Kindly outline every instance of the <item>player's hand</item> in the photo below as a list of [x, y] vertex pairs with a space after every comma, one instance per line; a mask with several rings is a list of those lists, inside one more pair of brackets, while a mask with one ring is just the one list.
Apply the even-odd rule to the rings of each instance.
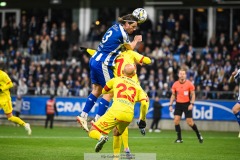
[[[139, 125], [140, 132], [144, 137], [146, 134], [146, 129], [145, 131], [146, 123], [146, 122], [141, 120], [140, 120], [139, 122], [138, 120], [137, 123], [138, 127]], [[144, 128], [140, 128], [140, 122], [141, 121], [142, 121], [141, 123], [145, 123], [145, 127]], [[142, 127], [142, 126], [141, 125], [141, 127]]]
[[142, 35], [137, 35], [134, 37], [134, 41], [141, 42], [142, 40]]
[[169, 111], [172, 112], [173, 111], [173, 107], [171, 106], [169, 106]]
[[142, 120], [139, 120], [138, 123], [139, 128], [141, 129], [146, 127], [146, 122]]
[[188, 107], [188, 110], [192, 110], [193, 109], [193, 105], [191, 103]]
[[79, 47], [80, 51], [85, 52], [87, 51], [87, 48], [85, 47]]

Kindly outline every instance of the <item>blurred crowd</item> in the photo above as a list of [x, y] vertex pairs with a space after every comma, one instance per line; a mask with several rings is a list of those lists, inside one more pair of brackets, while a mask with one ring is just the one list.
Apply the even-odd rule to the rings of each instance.
[[[170, 14], [168, 18], [161, 15], [154, 26], [150, 19], [140, 25], [136, 34], [142, 34], [144, 41], [138, 44], [136, 51], [151, 58], [153, 62], [152, 65], [138, 66], [138, 73], [141, 84], [143, 88], [148, 94], [150, 98], [154, 98], [158, 96], [162, 98], [169, 98], [172, 84], [178, 79], [177, 72], [180, 67], [184, 66], [188, 68], [188, 79], [193, 82], [196, 88], [196, 93], [197, 99], [235, 99], [238, 95], [238, 85], [228, 83], [228, 79], [233, 70], [240, 67], [240, 24], [236, 26], [233, 34], [233, 38], [229, 38], [225, 33], [219, 33], [217, 37], [212, 37], [208, 45], [202, 48], [196, 48], [190, 44], [189, 29], [183, 14], [177, 15]], [[30, 17], [22, 15], [20, 24], [6, 22], [1, 29], [0, 59], [4, 61], [6, 65], [5, 69], [11, 78], [15, 85], [13, 92], [19, 95], [41, 95], [74, 96], [86, 97], [91, 90], [91, 83], [89, 77], [89, 68], [88, 64], [90, 56], [86, 53], [80, 51], [78, 47], [86, 43], [79, 41], [81, 34], [76, 22], [74, 22], [68, 26], [63, 20], [60, 24], [52, 22], [45, 16], [41, 21], [34, 16]], [[97, 44], [109, 26], [103, 25], [96, 25], [93, 23], [88, 34], [88, 44]], [[97, 46], [91, 45], [86, 47], [94, 48]]]

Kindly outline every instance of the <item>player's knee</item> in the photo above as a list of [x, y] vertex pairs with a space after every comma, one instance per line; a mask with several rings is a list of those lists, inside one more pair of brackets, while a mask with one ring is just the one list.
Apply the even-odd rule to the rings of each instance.
[[113, 129], [113, 135], [116, 136], [120, 136], [121, 135], [116, 127]]
[[233, 114], [237, 114], [240, 110], [240, 104], [236, 104], [232, 109]]
[[13, 116], [11, 116], [9, 117], [8, 118], [9, 121], [13, 121]]
[[113, 94], [109, 93], [111, 94], [104, 94], [103, 97], [106, 101], [110, 102], [113, 96]]
[[190, 120], [187, 120], [187, 124], [190, 126], [193, 126], [194, 124], [194, 123], [192, 119], [188, 119]]

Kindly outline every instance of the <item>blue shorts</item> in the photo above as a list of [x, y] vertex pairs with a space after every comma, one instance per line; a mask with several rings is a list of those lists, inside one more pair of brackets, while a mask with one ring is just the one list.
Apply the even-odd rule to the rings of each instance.
[[90, 61], [90, 76], [92, 84], [98, 84], [102, 86], [103, 87], [105, 86], [106, 82], [113, 78], [114, 77], [113, 70], [111, 66], [107, 66], [103, 63], [101, 61], [97, 61], [93, 58], [91, 58]]

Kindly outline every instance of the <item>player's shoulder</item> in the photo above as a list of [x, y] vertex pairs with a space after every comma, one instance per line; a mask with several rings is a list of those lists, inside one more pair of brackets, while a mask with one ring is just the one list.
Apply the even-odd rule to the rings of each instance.
[[7, 75], [7, 73], [2, 70], [0, 70], [0, 75]]

